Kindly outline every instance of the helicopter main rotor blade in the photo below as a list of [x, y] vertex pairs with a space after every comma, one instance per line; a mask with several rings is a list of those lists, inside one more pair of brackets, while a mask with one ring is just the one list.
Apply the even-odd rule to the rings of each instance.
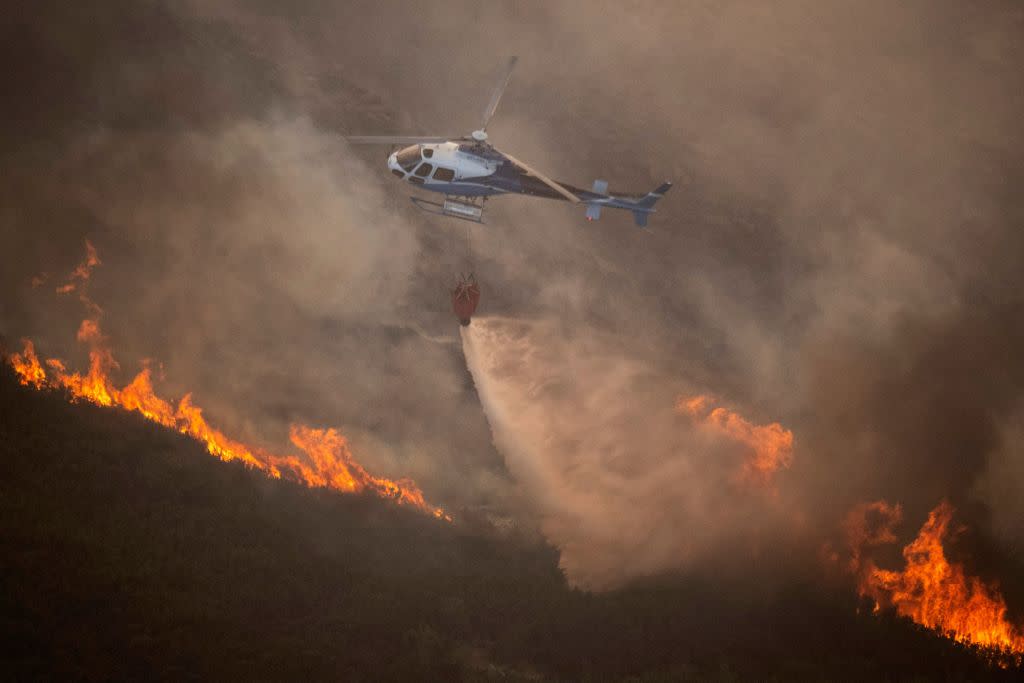
[[573, 203], [579, 203], [580, 199], [566, 188], [523, 162], [502, 151], [501, 154], [517, 167], [526, 172], [532, 175], [562, 195], [568, 200]]
[[431, 143], [441, 143], [462, 140], [464, 136], [441, 137], [443, 136], [346, 136], [345, 140], [351, 144], [408, 144]]
[[485, 131], [497, 108], [504, 91], [509, 81], [518, 57], [512, 55], [508, 62], [506, 68], [501, 77], [484, 112], [482, 123], [480, 130]]

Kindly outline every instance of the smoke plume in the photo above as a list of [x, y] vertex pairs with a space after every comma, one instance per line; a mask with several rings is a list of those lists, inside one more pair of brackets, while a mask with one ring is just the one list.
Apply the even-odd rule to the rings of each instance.
[[[765, 5], [737, 2], [579, 4], [453, 0], [438, 7], [375, 2], [116, 2], [68, 10], [65, 3], [37, 2], [9, 14], [0, 42], [6, 63], [20, 65], [3, 79], [0, 208], [0, 335], [34, 338], [39, 355], [67, 358], [81, 368], [74, 297], [52, 298], [90, 240], [104, 261], [90, 276], [90, 295], [104, 310], [104, 327], [128, 380], [148, 358], [166, 366], [167, 396], [191, 392], [224, 430], [257, 445], [285, 443], [291, 422], [337, 425], [370, 471], [416, 479], [428, 499], [451, 509], [486, 506], [538, 523], [577, 583], [604, 588], [647, 574], [703, 566], [764, 566], [798, 554], [807, 562], [854, 505], [882, 499], [903, 506], [905, 542], [941, 499], [949, 499], [998, 550], [992, 572], [1024, 561], [1019, 495], [1024, 373], [1022, 144], [1024, 17], [1017, 3], [866, 2], [845, 6], [789, 0]], [[343, 134], [464, 134], [476, 127], [499, 64], [511, 53], [522, 57], [489, 131], [495, 144], [558, 179], [584, 186], [601, 177], [615, 190], [647, 191], [666, 179], [677, 181], [644, 232], [611, 211], [592, 224], [564, 203], [505, 197], [488, 203], [486, 227], [459, 224], [418, 213], [384, 165], [383, 150], [349, 148]], [[752, 428], [776, 424], [793, 435], [792, 461], [774, 471], [769, 487], [736, 479], [751, 446], [712, 431], [675, 409], [678, 399], [710, 394]], [[474, 270], [482, 288], [481, 313], [460, 344], [445, 292], [456, 273]]]

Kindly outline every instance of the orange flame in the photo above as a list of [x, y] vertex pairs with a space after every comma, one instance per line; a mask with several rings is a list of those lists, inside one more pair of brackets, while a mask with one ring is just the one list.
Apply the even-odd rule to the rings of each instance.
[[[945, 634], [959, 641], [1006, 650], [1018, 654], [1024, 654], [1024, 629], [1012, 625], [1007, 619], [1007, 606], [996, 585], [983, 582], [980, 578], [967, 575], [962, 565], [950, 562], [946, 556], [942, 542], [950, 536], [950, 526], [954, 510], [948, 502], [943, 502], [931, 512], [916, 539], [903, 549], [906, 568], [901, 571], [884, 570], [867, 561], [861, 575], [859, 591], [874, 600], [876, 612], [884, 605], [895, 607], [898, 614], [908, 617], [917, 623]], [[895, 541], [894, 535], [886, 534], [879, 538], [880, 542]]]
[[[22, 353], [13, 353], [8, 360], [23, 385], [39, 389], [52, 388], [66, 391], [72, 401], [86, 400], [100, 406], [117, 407], [143, 415], [146, 419], [189, 436], [204, 444], [209, 453], [225, 461], [238, 460], [275, 478], [281, 478], [283, 472], [308, 486], [328, 488], [344, 492], [370, 492], [399, 504], [412, 506], [447, 521], [452, 520], [442, 509], [429, 505], [415, 482], [406, 478], [395, 481], [371, 475], [355, 461], [344, 438], [334, 429], [319, 430], [301, 425], [291, 426], [291, 442], [308, 457], [274, 455], [250, 447], [225, 435], [207, 422], [200, 407], [193, 403], [191, 394], [186, 394], [175, 406], [155, 393], [150, 368], [145, 367], [124, 387], [118, 390], [111, 378], [111, 372], [119, 367], [100, 328], [98, 317], [101, 311], [82, 291], [80, 297], [92, 315], [80, 324], [77, 340], [90, 346], [89, 372], [85, 375], [69, 372], [62, 361], [52, 358], [41, 364], [32, 342], [26, 339]], [[87, 242], [88, 257], [73, 273], [67, 286], [60, 288], [66, 292], [75, 291], [75, 285], [88, 279], [90, 269], [99, 263], [95, 249]]]
[[10, 356], [9, 362], [23, 385], [31, 386], [41, 390], [47, 383], [46, 373], [39, 361], [33, 343], [27, 339], [23, 339], [24, 349], [22, 354], [15, 353]]
[[207, 423], [200, 407], [194, 404], [190, 394], [185, 394], [176, 407], [155, 393], [150, 368], [144, 368], [121, 390], [114, 386], [108, 373], [118, 365], [108, 350], [101, 346], [91, 349], [89, 374], [68, 373], [63, 363], [55, 358], [45, 361], [53, 376], [49, 378], [36, 354], [32, 342], [26, 339], [23, 352], [10, 355], [10, 363], [23, 385], [38, 388], [58, 388], [67, 391], [72, 401], [85, 400], [101, 406], [118, 407], [138, 413], [152, 421], [190, 436], [204, 444], [209, 453], [225, 461], [239, 460], [278, 479], [287, 470], [292, 477], [311, 487], [323, 487], [345, 492], [370, 492], [404, 505], [409, 505], [450, 521], [442, 509], [430, 506], [414, 482], [406, 478], [395, 481], [371, 475], [355, 461], [344, 438], [334, 429], [319, 430], [301, 425], [292, 425], [291, 441], [308, 455], [309, 463], [295, 456], [282, 456], [261, 452], [227, 436]]
[[311, 484], [349, 491], [371, 490], [379, 496], [421, 508], [427, 508], [422, 493], [410, 479], [404, 478], [396, 482], [370, 475], [353, 457], [343, 436], [333, 429], [314, 429], [301, 425], [292, 425], [289, 437], [295, 446], [306, 452], [313, 464], [313, 469], [294, 458], [280, 461], [280, 465], [300, 470], [305, 480]]
[[723, 407], [713, 407], [714, 400], [705, 394], [688, 398], [680, 397], [677, 401], [676, 408], [679, 413], [690, 416], [701, 426], [745, 445], [750, 449], [751, 455], [744, 464], [743, 473], [746, 478], [767, 483], [778, 470], [791, 467], [793, 459], [793, 434], [778, 423], [763, 425], [753, 424], [738, 414]]
[[[86, 239], [85, 243], [87, 252], [86, 258], [72, 272], [66, 283], [55, 290], [59, 294], [65, 294], [76, 290], [79, 284], [89, 281], [92, 268], [100, 264], [96, 250], [90, 242]], [[41, 280], [38, 284], [42, 284]]]

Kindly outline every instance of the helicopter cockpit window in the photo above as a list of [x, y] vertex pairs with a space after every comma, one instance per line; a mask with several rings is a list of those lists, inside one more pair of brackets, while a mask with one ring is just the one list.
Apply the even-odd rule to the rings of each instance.
[[433, 177], [436, 180], [445, 182], [449, 182], [453, 180], [455, 175], [454, 170], [442, 167], [437, 167]]
[[396, 159], [400, 166], [407, 171], [411, 171], [420, 160], [420, 151], [419, 146], [414, 145], [403, 149], [397, 154]]
[[426, 177], [433, 170], [433, 166], [429, 163], [425, 162], [419, 166], [416, 171], [416, 175], [422, 177]]

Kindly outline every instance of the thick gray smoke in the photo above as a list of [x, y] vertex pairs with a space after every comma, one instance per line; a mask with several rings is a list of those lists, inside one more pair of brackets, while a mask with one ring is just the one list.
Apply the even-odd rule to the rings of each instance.
[[[803, 2], [594, 3], [306, 1], [283, 3], [113, 2], [70, 12], [63, 3], [39, 2], [11, 17], [0, 42], [7, 64], [20, 64], [3, 82], [3, 185], [0, 189], [0, 335], [35, 337], [45, 352], [75, 358], [76, 301], [29, 283], [43, 271], [56, 278], [79, 261], [86, 236], [101, 250], [92, 293], [127, 374], [144, 356], [163, 362], [168, 395], [189, 391], [230, 434], [277, 446], [292, 420], [340, 427], [368, 469], [417, 478], [430, 498], [449, 507], [488, 505], [539, 519], [573, 579], [593, 585], [755, 553], [830, 529], [854, 502], [882, 498], [905, 505], [909, 531], [944, 496], [979, 511], [973, 523], [1021, 552], [1020, 508], [1010, 482], [1019, 481], [1024, 387], [1022, 155], [1024, 15], [1017, 3], [865, 2], [847, 5]], [[383, 164], [383, 150], [348, 148], [343, 133], [465, 133], [476, 127], [496, 69], [509, 53], [522, 57], [490, 130], [494, 143], [554, 176], [582, 186], [602, 177], [615, 189], [645, 191], [667, 178], [678, 182], [644, 232], [611, 211], [592, 225], [565, 204], [503, 197], [488, 204], [488, 226], [471, 228], [416, 212]], [[778, 421], [796, 434], [795, 464], [778, 479], [777, 498], [734, 488], [726, 473], [738, 454], [706, 440], [672, 409], [680, 393], [712, 393], [757, 424]], [[474, 268], [483, 287], [482, 314], [465, 339], [469, 376], [445, 293], [455, 272]]]

